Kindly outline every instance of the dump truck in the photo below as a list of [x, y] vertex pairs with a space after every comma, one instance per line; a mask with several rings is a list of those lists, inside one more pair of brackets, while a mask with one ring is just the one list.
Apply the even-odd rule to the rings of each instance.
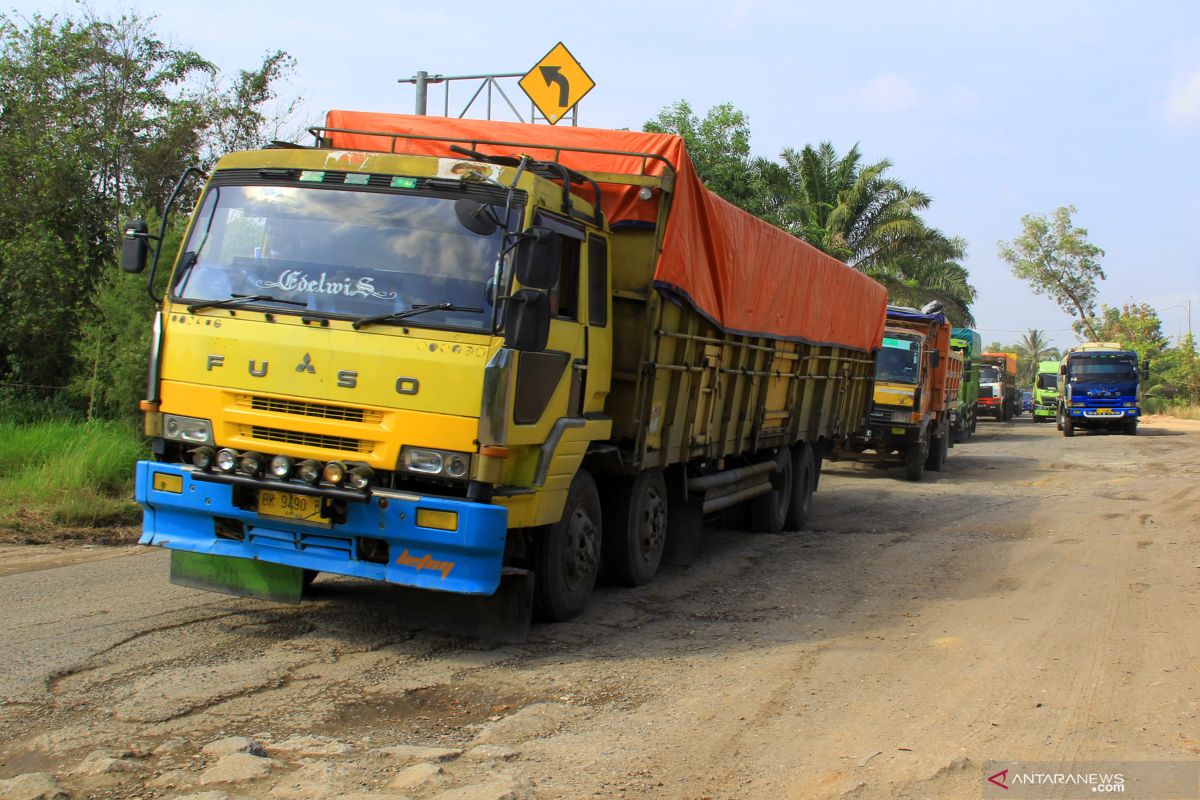
[[1136, 435], [1141, 411], [1142, 382], [1149, 378], [1150, 361], [1144, 360], [1139, 371], [1138, 356], [1135, 351], [1122, 348], [1120, 343], [1087, 343], [1068, 350], [1059, 364], [1059, 428], [1066, 437], [1073, 436], [1077, 428], [1117, 430], [1128, 435]]
[[1039, 363], [1033, 390], [1032, 417], [1035, 423], [1049, 422], [1055, 420], [1058, 414], [1058, 385], [1060, 362], [1056, 360], [1044, 360]]
[[[137, 464], [136, 496], [144, 511], [143, 544], [170, 549], [173, 582], [296, 603], [315, 574], [332, 573], [394, 584], [420, 623], [464, 632], [469, 617], [524, 636], [531, 608], [542, 620], [569, 620], [585, 607], [599, 573], [619, 585], [651, 581], [663, 559], [685, 562], [694, 552], [703, 514], [745, 503], [752, 529], [775, 532], [803, 527], [830, 444], [865, 425], [875, 354], [883, 335], [887, 293], [877, 282], [707, 192], [676, 135], [335, 110], [309, 146], [281, 145], [222, 156], [208, 176], [175, 261], [154, 327], [148, 398], [142, 404], [154, 457]], [[155, 237], [137, 220], [125, 229], [123, 269], [144, 269]], [[487, 614], [471, 601], [495, 598]]]
[[956, 411], [952, 412], [950, 421], [953, 434], [950, 444], [966, 442], [977, 428], [976, 407], [979, 391], [979, 376], [978, 359], [981, 353], [981, 338], [978, 332], [972, 329], [963, 327], [953, 327], [951, 334], [951, 349], [959, 352], [963, 360], [962, 380], [958, 395], [958, 403]]
[[908, 480], [920, 480], [927, 469], [941, 471], [945, 462], [953, 433], [949, 418], [957, 408], [964, 363], [961, 353], [950, 348], [951, 326], [942, 313], [927, 314], [907, 307], [889, 306], [882, 344], [876, 359], [872, 402], [867, 430], [840, 443], [836, 454], [866, 460], [903, 463]]
[[987, 415], [999, 421], [1007, 421], [1019, 413], [1020, 397], [1016, 383], [1018, 356], [1014, 353], [993, 353], [989, 352], [979, 355], [979, 396], [976, 407], [978, 415]]

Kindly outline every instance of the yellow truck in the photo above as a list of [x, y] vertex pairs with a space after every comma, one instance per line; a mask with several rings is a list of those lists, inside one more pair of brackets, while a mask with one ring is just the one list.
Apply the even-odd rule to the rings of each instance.
[[842, 451], [867, 460], [902, 460], [908, 480], [919, 481], [927, 469], [941, 472], [955, 433], [952, 420], [958, 410], [964, 363], [962, 351], [952, 348], [952, 326], [940, 311], [926, 311], [889, 305], [884, 335], [874, 371], [873, 401], [869, 415], [869, 425], [861, 436], [852, 437]]
[[[142, 403], [154, 456], [137, 467], [137, 498], [144, 508], [144, 544], [170, 548], [172, 581], [238, 594], [294, 601], [316, 573], [337, 573], [450, 595], [510, 597], [515, 615], [565, 621], [584, 609], [599, 572], [615, 583], [637, 585], [651, 580], [663, 559], [687, 560], [705, 513], [748, 502], [753, 528], [773, 532], [803, 526], [829, 443], [862, 429], [887, 298], [876, 282], [710, 194], [698, 180], [679, 136], [352, 112], [331, 112], [313, 147], [293, 145], [224, 155], [208, 177], [175, 262], [155, 325], [148, 398]], [[127, 225], [122, 268], [140, 272], [155, 238], [139, 220]]]

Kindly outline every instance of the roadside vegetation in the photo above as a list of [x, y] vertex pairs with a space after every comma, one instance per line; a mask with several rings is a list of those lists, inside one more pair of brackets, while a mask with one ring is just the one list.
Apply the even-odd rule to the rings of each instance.
[[[145, 389], [147, 342], [153, 306], [143, 277], [120, 274], [115, 263], [123, 221], [146, 217], [157, 232], [156, 216], [185, 166], [208, 167], [218, 153], [284, 136], [278, 129], [297, 103], [275, 101], [277, 84], [293, 70], [292, 58], [280, 51], [267, 52], [258, 68], [225, 76], [198, 52], [171, 47], [153, 30], [153, 20], [134, 13], [102, 18], [85, 4], [63, 15], [0, 16], [0, 131], [6, 147], [0, 157], [0, 338], [0, 540], [37, 540], [45, 531], [133, 525], [140, 514], [131, 499], [133, 463], [146, 451], [137, 416], [137, 403]], [[178, 244], [178, 229], [166, 233], [164, 263]], [[194, 192], [179, 203], [186, 209], [196, 197]]]
[[[130, 421], [104, 420], [62, 420], [27, 423], [0, 422], [0, 541], [37, 541], [46, 529], [116, 528], [133, 525], [141, 517], [139, 508], [133, 501], [133, 464], [147, 453], [142, 434]], [[133, 532], [113, 531], [112, 538], [132, 539]]]

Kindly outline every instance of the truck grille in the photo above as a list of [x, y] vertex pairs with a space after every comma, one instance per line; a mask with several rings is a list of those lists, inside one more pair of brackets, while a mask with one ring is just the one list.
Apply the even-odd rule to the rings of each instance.
[[351, 422], [382, 423], [383, 414], [374, 410], [253, 395], [237, 394], [234, 401], [238, 406], [258, 411]]
[[994, 395], [994, 391], [993, 387], [989, 386], [982, 386], [979, 390], [978, 398], [992, 398]]
[[249, 426], [243, 425], [239, 427], [241, 437], [264, 441], [289, 444], [322, 449], [367, 454], [373, 453], [375, 443], [354, 438], [324, 435], [298, 431], [292, 431], [262, 426]]

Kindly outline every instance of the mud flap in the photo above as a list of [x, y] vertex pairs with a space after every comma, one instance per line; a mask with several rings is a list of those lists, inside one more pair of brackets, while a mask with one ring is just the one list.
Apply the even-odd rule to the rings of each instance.
[[497, 591], [491, 596], [467, 595], [400, 587], [394, 589], [395, 604], [393, 615], [399, 623], [422, 629], [508, 644], [522, 644], [526, 642], [530, 630], [535, 575], [527, 570], [505, 567]]
[[300, 603], [304, 569], [244, 558], [214, 555], [172, 549], [170, 564], [170, 583], [192, 588], [286, 603]]

